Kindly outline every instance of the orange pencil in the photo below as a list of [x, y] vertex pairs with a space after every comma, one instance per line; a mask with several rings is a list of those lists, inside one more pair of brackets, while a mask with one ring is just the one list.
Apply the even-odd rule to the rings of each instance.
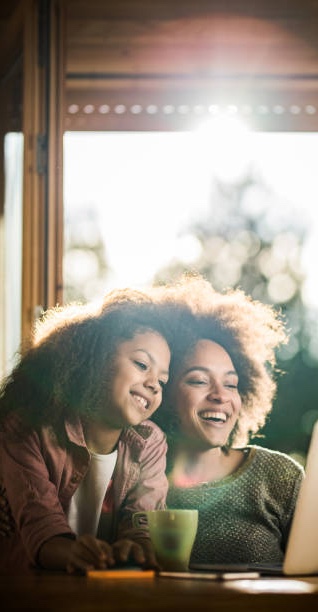
[[130, 569], [111, 569], [109, 570], [89, 570], [86, 575], [90, 578], [105, 579], [147, 579], [155, 577], [155, 570]]

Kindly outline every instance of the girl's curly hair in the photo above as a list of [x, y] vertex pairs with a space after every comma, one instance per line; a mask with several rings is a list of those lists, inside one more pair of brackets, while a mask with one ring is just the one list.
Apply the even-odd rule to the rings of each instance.
[[18, 415], [26, 428], [48, 424], [53, 426], [75, 415], [90, 418], [105, 399], [105, 394], [109, 389], [113, 361], [117, 347], [120, 343], [132, 338], [136, 333], [147, 331], [155, 331], [166, 339], [169, 345], [171, 337], [171, 327], [169, 321], [169, 306], [160, 305], [144, 292], [127, 289], [113, 290], [100, 302], [93, 304], [74, 304], [50, 309], [36, 325], [30, 340], [21, 352], [19, 362], [3, 383], [0, 392], [0, 424], [4, 421], [7, 415], [13, 412]]
[[229, 446], [245, 445], [249, 440], [250, 436], [255, 435], [264, 424], [267, 416], [272, 408], [272, 404], [276, 391], [278, 370], [276, 360], [276, 349], [288, 340], [282, 317], [270, 306], [254, 300], [239, 289], [230, 289], [223, 292], [216, 292], [209, 282], [199, 275], [185, 275], [177, 283], [153, 289], [157, 300], [162, 303], [174, 303], [176, 308], [174, 315], [178, 318], [177, 311], [179, 303], [181, 307], [179, 321], [181, 326], [182, 312], [186, 304], [194, 316], [193, 322], [186, 332], [183, 325], [182, 338], [175, 338], [176, 343], [170, 367], [170, 382], [161, 407], [152, 419], [174, 440], [180, 433], [177, 416], [172, 401], [174, 384], [178, 379], [184, 361], [200, 339], [209, 339], [218, 343], [229, 353], [239, 377], [239, 391], [242, 401], [242, 408], [237, 424], [228, 441]]

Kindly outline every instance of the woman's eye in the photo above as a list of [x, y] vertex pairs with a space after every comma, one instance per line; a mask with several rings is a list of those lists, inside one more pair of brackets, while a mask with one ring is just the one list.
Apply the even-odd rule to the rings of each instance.
[[236, 390], [237, 388], [238, 390], [238, 384], [236, 383], [227, 383], [226, 382], [225, 387]]
[[186, 382], [191, 385], [198, 386], [207, 384], [207, 381], [200, 379], [188, 379]]
[[147, 370], [148, 365], [143, 362], [136, 360], [133, 362], [141, 369], [145, 371], [146, 370]]

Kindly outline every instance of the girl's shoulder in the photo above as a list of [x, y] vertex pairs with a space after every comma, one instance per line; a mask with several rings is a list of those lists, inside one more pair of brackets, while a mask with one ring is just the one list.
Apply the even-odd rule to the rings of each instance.
[[140, 447], [150, 446], [155, 445], [162, 445], [166, 446], [166, 436], [162, 430], [153, 421], [147, 420], [142, 423], [138, 425], [129, 427], [124, 429], [120, 437], [121, 441], [125, 443], [131, 444], [135, 444]]
[[121, 432], [118, 444], [118, 456], [119, 460], [125, 459], [140, 464], [147, 464], [156, 460], [160, 465], [166, 462], [167, 444], [165, 435], [157, 425], [150, 421], [146, 421], [138, 426], [128, 427]]
[[32, 436], [37, 431], [28, 424], [26, 422], [18, 412], [13, 411], [7, 415], [1, 424], [0, 430], [2, 435], [4, 439], [8, 439], [11, 442], [21, 442], [25, 438]]

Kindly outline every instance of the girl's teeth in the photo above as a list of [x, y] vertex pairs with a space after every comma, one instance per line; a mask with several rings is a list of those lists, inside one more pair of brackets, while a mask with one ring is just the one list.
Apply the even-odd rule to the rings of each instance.
[[146, 399], [140, 396], [136, 395], [135, 394], [135, 399], [145, 408], [147, 407], [148, 403]]

